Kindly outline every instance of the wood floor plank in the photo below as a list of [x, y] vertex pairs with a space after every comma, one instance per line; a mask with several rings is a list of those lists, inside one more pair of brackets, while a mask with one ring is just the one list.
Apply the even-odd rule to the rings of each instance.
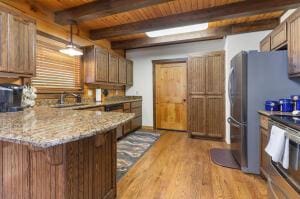
[[187, 199], [227, 198], [236, 199], [234, 198], [261, 199], [267, 198], [267, 188], [266, 183], [260, 176], [245, 174], [238, 170], [234, 170], [218, 166], [212, 163], [209, 154], [210, 148], [223, 148], [228, 146], [222, 142], [194, 139], [190, 139], [186, 134], [170, 132], [162, 132], [162, 136], [154, 145], [129, 171], [118, 183], [118, 193], [117, 195], [119, 199], [182, 199], [189, 198]]

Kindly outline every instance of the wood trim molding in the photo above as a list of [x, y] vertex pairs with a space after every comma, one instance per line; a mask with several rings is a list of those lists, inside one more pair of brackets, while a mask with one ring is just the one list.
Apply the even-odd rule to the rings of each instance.
[[114, 42], [111, 44], [113, 49], [131, 49], [147, 47], [166, 45], [177, 44], [191, 42], [202, 41], [207, 40], [220, 39], [228, 35], [240, 34], [241, 33], [269, 30], [273, 29], [279, 25], [279, 21], [278, 17], [273, 19], [263, 20], [252, 22], [236, 24], [216, 28], [212, 28], [202, 31], [167, 36], [152, 38], [143, 38], [139, 39], [129, 40]]
[[189, 12], [183, 13], [162, 17], [147, 20], [131, 23], [100, 29], [95, 29], [90, 31], [90, 38], [93, 40], [97, 40], [105, 38], [115, 37], [125, 35], [141, 33], [163, 29], [189, 25], [200, 23], [209, 22], [226, 19], [230, 19], [238, 17], [244, 17], [268, 12], [284, 10], [300, 6], [300, 2], [297, 0], [284, 0], [286, 1], [278, 0], [252, 0], [250, 1], [242, 1], [234, 3], [197, 10]]
[[152, 60], [152, 64], [156, 64], [171, 63], [176, 63], [174, 62], [179, 63], [183, 63], [187, 62], [188, 58], [187, 57], [185, 58], [168, 59], [156, 60]]

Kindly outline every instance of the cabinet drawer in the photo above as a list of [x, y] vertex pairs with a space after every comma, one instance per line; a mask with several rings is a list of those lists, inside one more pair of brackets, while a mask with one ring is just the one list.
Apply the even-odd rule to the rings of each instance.
[[130, 106], [131, 108], [130, 103], [125, 103], [124, 102], [123, 107], [125, 113], [125, 110], [130, 110]]
[[135, 107], [137, 108], [132, 108], [131, 111], [133, 113], [135, 113], [135, 117], [143, 116], [142, 115], [142, 107]]
[[288, 24], [284, 23], [282, 24], [275, 29], [271, 34], [271, 49], [273, 50], [279, 47], [284, 44], [287, 40], [287, 25]]
[[131, 102], [131, 108], [141, 107], [142, 105], [142, 101], [137, 101], [135, 102]]
[[136, 117], [138, 118], [134, 118], [131, 123], [133, 131], [134, 130], [140, 128], [142, 125], [142, 117]]
[[269, 118], [267, 116], [261, 115], [260, 118], [260, 126], [266, 130], [268, 130], [268, 122]]

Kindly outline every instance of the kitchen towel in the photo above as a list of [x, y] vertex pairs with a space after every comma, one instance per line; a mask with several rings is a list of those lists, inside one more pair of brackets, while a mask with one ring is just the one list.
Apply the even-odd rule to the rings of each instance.
[[283, 168], [288, 169], [289, 167], [289, 139], [286, 135], [285, 138], [285, 145], [283, 154], [282, 158], [281, 163], [283, 167]]
[[278, 162], [282, 160], [285, 149], [285, 141], [286, 143], [285, 134], [285, 130], [282, 129], [276, 126], [272, 126], [270, 137], [267, 147], [265, 149], [266, 152], [271, 156], [273, 161], [276, 162]]

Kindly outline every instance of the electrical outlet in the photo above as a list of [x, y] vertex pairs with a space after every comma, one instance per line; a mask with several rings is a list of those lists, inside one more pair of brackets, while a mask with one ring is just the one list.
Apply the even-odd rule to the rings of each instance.
[[89, 97], [93, 96], [93, 91], [90, 89], [88, 89], [88, 95]]

